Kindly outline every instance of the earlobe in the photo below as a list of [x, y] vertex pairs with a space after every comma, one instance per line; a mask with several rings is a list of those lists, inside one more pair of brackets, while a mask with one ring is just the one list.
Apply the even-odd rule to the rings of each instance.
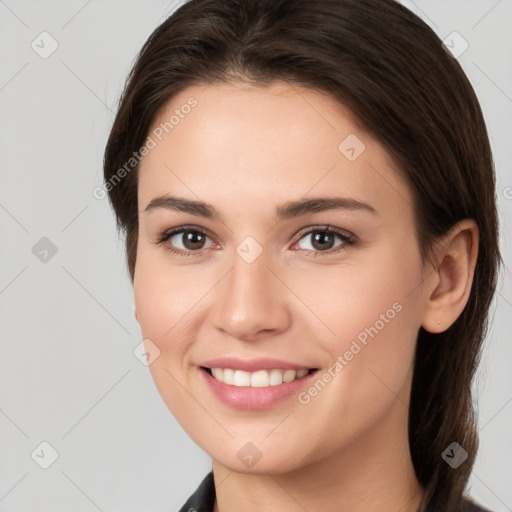
[[424, 329], [433, 333], [443, 332], [453, 324], [462, 312], [468, 300], [471, 289], [478, 252], [478, 245], [479, 237], [477, 224], [472, 219], [465, 219], [454, 226], [438, 245], [436, 252], [438, 266], [433, 270], [432, 275], [428, 282], [432, 283], [431, 289], [426, 289], [426, 301], [421, 324]]

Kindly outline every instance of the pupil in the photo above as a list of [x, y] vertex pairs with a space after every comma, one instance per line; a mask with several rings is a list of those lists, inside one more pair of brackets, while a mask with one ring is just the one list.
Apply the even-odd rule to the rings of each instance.
[[[323, 232], [325, 233], [316, 233], [313, 238], [313, 242], [312, 245], [317, 249], [327, 249], [331, 248], [333, 242], [333, 238], [329, 233]], [[318, 241], [319, 242], [321, 243], [317, 246]], [[325, 242], [327, 242], [327, 245], [325, 245]]]
[[184, 244], [187, 249], [200, 249], [204, 243], [204, 238], [202, 234], [197, 232], [191, 232], [186, 232], [185, 235], [185, 242]]

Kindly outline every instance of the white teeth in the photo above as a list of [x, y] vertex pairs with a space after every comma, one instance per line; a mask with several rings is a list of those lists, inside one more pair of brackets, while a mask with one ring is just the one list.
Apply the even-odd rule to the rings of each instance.
[[286, 370], [283, 375], [283, 382], [289, 382], [295, 379], [296, 377], [296, 371], [294, 370]]
[[269, 385], [269, 375], [267, 371], [265, 370], [261, 370], [250, 374], [250, 383], [251, 387], [268, 387]]
[[222, 380], [223, 376], [223, 370], [220, 368], [212, 368], [211, 370], [214, 377], [218, 380]]
[[218, 377], [218, 380], [222, 380], [225, 384], [234, 385], [234, 370], [230, 369], [218, 369], [222, 372], [220, 379]]
[[301, 378], [308, 374], [308, 369], [294, 370], [289, 370], [273, 369], [269, 371], [265, 370], [261, 370], [254, 372], [249, 372], [240, 370], [217, 368], [211, 368], [212, 375], [217, 380], [229, 385], [241, 387], [265, 387], [274, 386]]
[[282, 384], [283, 380], [283, 371], [278, 369], [272, 369], [270, 372], [270, 385], [273, 386]]
[[251, 375], [249, 372], [238, 370], [236, 370], [234, 374], [234, 385], [237, 386], [250, 386], [251, 379]]

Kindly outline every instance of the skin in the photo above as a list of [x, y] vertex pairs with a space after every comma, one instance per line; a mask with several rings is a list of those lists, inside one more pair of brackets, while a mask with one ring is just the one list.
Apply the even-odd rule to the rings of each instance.
[[[278, 511], [405, 512], [418, 510], [423, 491], [415, 476], [406, 429], [416, 336], [420, 327], [439, 333], [454, 322], [467, 301], [477, 254], [478, 232], [474, 222], [465, 219], [434, 246], [434, 265], [421, 260], [415, 229], [412, 192], [380, 144], [361, 129], [344, 106], [320, 92], [276, 82], [266, 87], [235, 83], [189, 87], [171, 99], [154, 120], [154, 127], [165, 121], [192, 96], [199, 102], [141, 161], [138, 190], [139, 234], [134, 281], [136, 315], [144, 338], [161, 351], [149, 368], [164, 402], [190, 437], [211, 456], [217, 495], [214, 511]], [[374, 325], [397, 302], [402, 308], [307, 405], [299, 402], [295, 394], [264, 410], [238, 410], [221, 403], [204, 384], [197, 365], [217, 356], [255, 357], [270, 356], [326, 371], [364, 329]], [[275, 208], [289, 201], [340, 195], [370, 204], [377, 213], [359, 209], [341, 209], [310, 213], [276, 222]], [[151, 199], [164, 193], [211, 203], [221, 214], [222, 220], [162, 208], [145, 211]], [[169, 246], [193, 253], [181, 234], [160, 245], [153, 243], [160, 233], [186, 224], [209, 232], [200, 256], [170, 254]], [[327, 223], [355, 235], [357, 244], [341, 246], [336, 234], [331, 246], [313, 246], [311, 232], [320, 234]], [[248, 235], [254, 238], [264, 251], [249, 265], [235, 250]], [[352, 162], [337, 147], [351, 133], [365, 144], [365, 150]], [[262, 453], [260, 461], [248, 468], [236, 454], [249, 441]]]

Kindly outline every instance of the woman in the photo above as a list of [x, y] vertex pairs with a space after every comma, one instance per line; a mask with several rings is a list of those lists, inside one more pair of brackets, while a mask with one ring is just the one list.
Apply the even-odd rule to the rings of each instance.
[[181, 510], [228, 512], [233, 510], [436, 511], [482, 510], [464, 494], [479, 445], [471, 392], [500, 260], [492, 157], [484, 121], [475, 93], [461, 68], [426, 24], [394, 0], [190, 0], [173, 13], [146, 41], [129, 77], [105, 151], [105, 183], [120, 227], [126, 235], [126, 256], [150, 369], [163, 400], [189, 436], [212, 457], [212, 469]]

